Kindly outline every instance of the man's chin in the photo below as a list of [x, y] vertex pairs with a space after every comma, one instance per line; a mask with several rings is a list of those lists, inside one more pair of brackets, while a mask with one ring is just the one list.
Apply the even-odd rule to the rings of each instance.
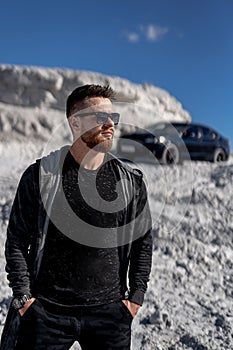
[[112, 147], [112, 140], [107, 140], [97, 144], [93, 149], [95, 151], [101, 153], [106, 153], [110, 151]]
[[93, 142], [87, 143], [86, 143], [88, 147], [89, 148], [98, 153], [105, 153], [109, 152], [112, 147], [112, 140], [105, 140], [105, 141], [97, 143], [91, 143]]

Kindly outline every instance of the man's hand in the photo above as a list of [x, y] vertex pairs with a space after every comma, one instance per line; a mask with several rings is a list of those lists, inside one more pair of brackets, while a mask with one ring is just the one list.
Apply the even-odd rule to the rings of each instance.
[[135, 303], [128, 300], [122, 300], [122, 302], [126, 305], [133, 317], [135, 317], [137, 313], [141, 306], [140, 305]]
[[24, 314], [30, 306], [35, 300], [35, 298], [33, 297], [27, 301], [24, 305], [23, 308], [22, 308], [18, 310], [21, 316], [25, 315]]

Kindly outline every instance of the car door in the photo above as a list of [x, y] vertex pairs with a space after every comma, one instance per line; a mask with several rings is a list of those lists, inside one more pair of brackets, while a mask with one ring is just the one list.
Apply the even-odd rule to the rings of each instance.
[[201, 138], [201, 134], [198, 126], [196, 125], [191, 125], [186, 128], [183, 133], [182, 138], [185, 144], [191, 158], [192, 159], [198, 159], [201, 149], [201, 141], [200, 143]]
[[216, 147], [216, 144], [217, 136], [216, 132], [211, 129], [206, 127], [202, 127], [201, 130], [202, 128], [201, 146], [202, 145], [201, 151], [204, 158], [208, 160], [210, 157], [212, 160], [212, 156]]

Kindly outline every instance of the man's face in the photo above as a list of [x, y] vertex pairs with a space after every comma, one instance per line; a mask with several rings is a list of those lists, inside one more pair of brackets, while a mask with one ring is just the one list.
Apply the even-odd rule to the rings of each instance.
[[93, 112], [103, 112], [112, 113], [113, 110], [111, 101], [107, 98], [99, 97], [92, 97], [87, 100], [88, 107], [82, 110], [77, 113], [86, 113], [90, 112], [90, 115], [83, 117], [78, 117], [79, 125], [79, 138], [85, 143], [87, 147], [96, 151], [97, 152], [106, 153], [111, 149], [112, 145], [112, 141], [114, 133], [114, 123], [109, 117], [105, 124], [97, 124], [96, 116], [91, 114]]

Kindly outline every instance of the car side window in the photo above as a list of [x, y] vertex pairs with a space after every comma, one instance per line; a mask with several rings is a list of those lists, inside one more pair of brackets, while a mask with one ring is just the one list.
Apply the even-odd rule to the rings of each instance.
[[196, 126], [192, 126], [188, 128], [184, 131], [183, 136], [183, 138], [188, 139], [198, 139], [199, 134], [198, 133], [198, 128]]
[[217, 135], [213, 130], [203, 127], [203, 139], [206, 140], [212, 140], [216, 139]]

